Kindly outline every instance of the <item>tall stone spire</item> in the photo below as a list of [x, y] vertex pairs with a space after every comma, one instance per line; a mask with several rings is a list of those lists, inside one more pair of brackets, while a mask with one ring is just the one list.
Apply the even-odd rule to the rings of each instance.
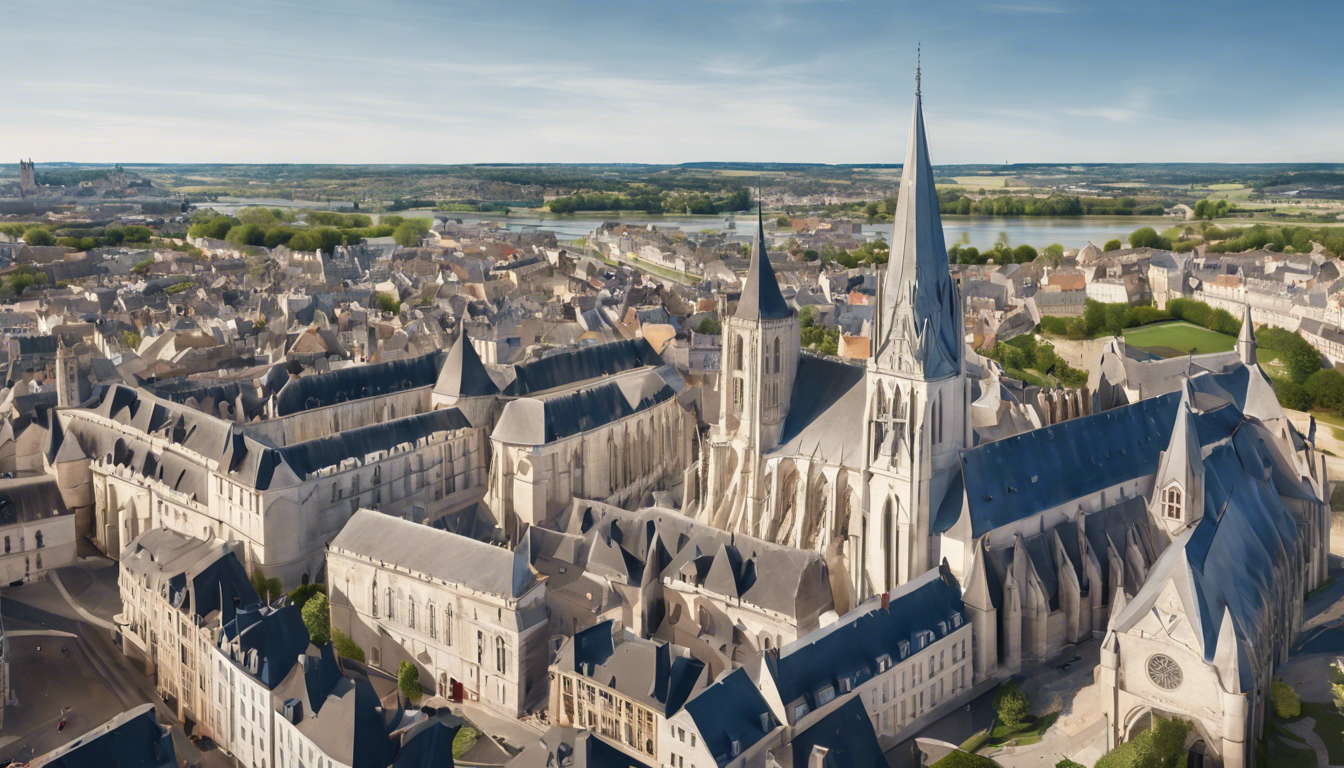
[[1243, 321], [1237, 341], [1237, 347], [1239, 358], [1244, 365], [1251, 365], [1255, 363], [1257, 349], [1250, 307], [1248, 302], [1245, 306]]
[[774, 271], [769, 260], [764, 235], [762, 206], [758, 190], [758, 234], [752, 249], [750, 265], [735, 313], [734, 318], [753, 321], [762, 320], [779, 320], [789, 317], [792, 311], [782, 296]]
[[959, 299], [950, 274], [931, 162], [929, 158], [922, 115], [922, 99], [917, 68], [917, 84], [911, 130], [904, 164], [887, 271], [883, 285], [876, 363], [880, 367], [918, 375], [925, 379], [940, 379], [960, 373], [963, 339]]

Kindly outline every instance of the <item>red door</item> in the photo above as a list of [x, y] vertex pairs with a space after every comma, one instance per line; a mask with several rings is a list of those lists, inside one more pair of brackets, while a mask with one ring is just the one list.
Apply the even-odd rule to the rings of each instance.
[[458, 703], [463, 702], [464, 691], [462, 683], [453, 679], [451, 682], [452, 690], [452, 701]]

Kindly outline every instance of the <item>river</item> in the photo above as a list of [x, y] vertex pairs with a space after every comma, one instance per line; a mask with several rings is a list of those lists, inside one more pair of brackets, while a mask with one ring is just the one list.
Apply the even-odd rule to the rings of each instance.
[[[1011, 245], [1029, 244], [1039, 249], [1057, 242], [1068, 248], [1080, 248], [1090, 241], [1099, 246], [1111, 238], [1124, 239], [1133, 230], [1150, 225], [1159, 231], [1177, 223], [1175, 219], [1162, 217], [1043, 217], [989, 218], [950, 215], [942, 217], [946, 244], [970, 245], [980, 249], [992, 247], [1002, 234]], [[496, 221], [511, 231], [542, 229], [554, 232], [559, 240], [571, 240], [589, 235], [602, 222], [615, 221], [638, 225], [652, 224], [664, 229], [676, 228], [689, 232], [724, 231], [726, 216], [653, 216], [635, 213], [603, 215], [599, 214], [558, 215], [519, 210], [507, 216], [497, 214], [455, 213], [414, 210], [395, 214], [408, 217], [433, 215], [471, 221]], [[329, 204], [303, 201], [221, 198], [217, 203], [200, 203], [201, 207], [211, 207], [222, 213], [235, 214], [240, 208], [255, 205], [289, 208], [330, 208]], [[890, 222], [864, 226], [865, 237], [881, 236], [890, 240], [892, 226]], [[749, 234], [754, 222], [750, 215], [737, 216], [737, 234]]]

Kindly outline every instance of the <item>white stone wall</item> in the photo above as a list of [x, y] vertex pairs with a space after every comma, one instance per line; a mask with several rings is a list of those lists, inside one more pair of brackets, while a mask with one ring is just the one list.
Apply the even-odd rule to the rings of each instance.
[[75, 519], [73, 515], [63, 515], [29, 522], [0, 527], [0, 584], [36, 580], [43, 577], [46, 570], [64, 567], [76, 561], [76, 542]]

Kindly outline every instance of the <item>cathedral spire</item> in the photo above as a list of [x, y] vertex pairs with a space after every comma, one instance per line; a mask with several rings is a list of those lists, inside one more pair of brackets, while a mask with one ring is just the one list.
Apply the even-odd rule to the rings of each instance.
[[1237, 347], [1239, 358], [1244, 365], [1253, 365], [1256, 361], [1256, 341], [1254, 335], [1254, 329], [1249, 302], [1245, 305], [1243, 321], [1237, 341]]
[[768, 257], [764, 233], [762, 204], [758, 190], [758, 230], [756, 240], [752, 248], [750, 266], [743, 287], [734, 318], [754, 321], [763, 320], [779, 320], [789, 317], [792, 311], [781, 294], [775, 274]]
[[963, 344], [959, 300], [951, 278], [931, 163], [929, 158], [922, 114], [920, 70], [917, 66], [915, 100], [909, 141], [905, 158], [880, 311], [880, 338], [875, 340], [878, 366], [918, 374], [927, 379], [936, 379], [954, 375], [960, 372]]

